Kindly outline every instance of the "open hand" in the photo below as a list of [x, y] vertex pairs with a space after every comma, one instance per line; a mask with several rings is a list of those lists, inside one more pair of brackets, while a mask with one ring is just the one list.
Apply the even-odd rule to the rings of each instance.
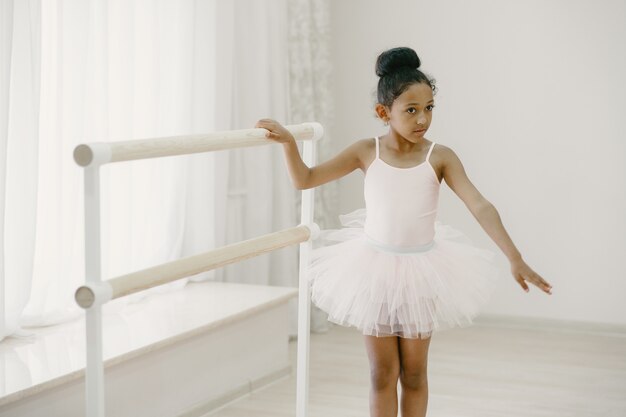
[[551, 295], [552, 286], [533, 270], [521, 259], [516, 261], [511, 261], [511, 272], [514, 278], [527, 293], [529, 290], [528, 286], [525, 281], [532, 283], [543, 291]]
[[256, 123], [255, 128], [263, 128], [267, 130], [266, 137], [281, 143], [295, 142], [295, 139], [291, 133], [282, 125], [278, 122], [272, 119], [261, 119]]

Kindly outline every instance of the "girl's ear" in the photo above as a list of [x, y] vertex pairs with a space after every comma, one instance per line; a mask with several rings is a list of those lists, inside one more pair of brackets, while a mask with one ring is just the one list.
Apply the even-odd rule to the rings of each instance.
[[387, 123], [389, 120], [389, 109], [381, 103], [377, 103], [375, 109], [377, 115], [383, 122]]

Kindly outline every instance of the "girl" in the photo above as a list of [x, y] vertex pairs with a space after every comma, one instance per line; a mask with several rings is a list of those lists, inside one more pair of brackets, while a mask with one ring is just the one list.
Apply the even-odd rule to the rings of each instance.
[[440, 184], [442, 180], [452, 189], [510, 261], [510, 271], [519, 285], [528, 293], [528, 281], [550, 295], [552, 286], [527, 265], [503, 226], [497, 209], [473, 186], [454, 150], [424, 137], [432, 121], [434, 82], [419, 70], [420, 60], [411, 48], [395, 48], [384, 52], [377, 59], [376, 72], [379, 77], [376, 114], [390, 128], [385, 135], [355, 142], [330, 160], [310, 169], [303, 163], [293, 136], [275, 120], [266, 119], [258, 120], [256, 127], [268, 129], [267, 137], [283, 144], [290, 176], [297, 190], [315, 187], [344, 176], [358, 168], [365, 172], [364, 193], [366, 207], [340, 217], [344, 229], [324, 231], [323, 236], [334, 243], [314, 249], [307, 277], [311, 286], [313, 302], [328, 314], [331, 322], [356, 327], [363, 333], [371, 369], [370, 412], [371, 417], [398, 416], [397, 384], [399, 379], [402, 390], [400, 405], [403, 417], [422, 417], [426, 415], [428, 397], [427, 358], [431, 336], [435, 330], [468, 325], [491, 293], [498, 275], [493, 252], [475, 246], [462, 232], [435, 220]]

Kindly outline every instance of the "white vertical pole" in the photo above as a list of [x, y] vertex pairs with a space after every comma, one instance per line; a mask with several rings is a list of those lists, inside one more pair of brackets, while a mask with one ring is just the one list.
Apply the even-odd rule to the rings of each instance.
[[[299, 275], [298, 332], [297, 361], [297, 384], [296, 417], [307, 417], [309, 386], [309, 380], [308, 376], [309, 366], [310, 322], [310, 290], [305, 274], [305, 270], [308, 265], [310, 257], [310, 252], [312, 248], [312, 241], [308, 240], [300, 244]], [[314, 188], [302, 190], [301, 220], [301, 224], [312, 224], [314, 217]], [[312, 140], [303, 142], [303, 160], [307, 166], [312, 167], [316, 164], [316, 141]]]
[[[85, 371], [86, 391], [86, 417], [105, 417], [104, 398], [104, 373], [102, 345], [102, 316], [100, 303], [96, 302], [92, 307], [86, 310], [86, 367]], [[97, 284], [101, 283], [100, 242], [100, 192], [99, 165], [84, 168], [85, 216], [85, 260], [86, 284]]]

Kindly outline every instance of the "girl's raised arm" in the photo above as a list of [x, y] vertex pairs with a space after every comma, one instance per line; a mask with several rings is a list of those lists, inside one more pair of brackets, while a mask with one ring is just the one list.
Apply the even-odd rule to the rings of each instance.
[[254, 127], [268, 130], [266, 137], [283, 144], [286, 159], [290, 176], [294, 187], [300, 190], [316, 187], [323, 184], [342, 177], [361, 167], [361, 163], [360, 152], [362, 152], [364, 145], [364, 141], [359, 141], [349, 146], [331, 159], [321, 164], [311, 168], [304, 163], [301, 157], [295, 140], [291, 133], [279, 123], [271, 119], [260, 119]]
[[459, 158], [453, 150], [441, 144], [439, 148], [438, 157], [442, 162], [443, 177], [447, 184], [464, 203], [485, 231], [509, 259], [511, 271], [514, 278], [523, 289], [528, 293], [528, 286], [525, 281], [530, 282], [546, 293], [551, 294], [552, 287], [546, 280], [527, 265], [503, 225], [499, 214], [494, 205], [485, 199], [469, 179]]

